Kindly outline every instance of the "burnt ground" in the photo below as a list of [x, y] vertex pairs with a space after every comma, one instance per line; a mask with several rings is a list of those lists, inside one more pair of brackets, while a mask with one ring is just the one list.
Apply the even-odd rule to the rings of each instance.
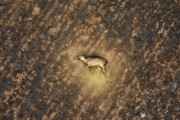
[[[57, 0], [1, 0], [0, 3], [0, 120], [22, 119], [65, 120], [107, 120], [132, 120], [130, 119], [139, 120], [158, 120], [162, 119], [169, 120], [176, 120], [180, 119], [180, 91], [179, 87], [180, 79], [180, 25], [178, 20], [180, 19], [180, 0], [155, 0], [153, 1], [137, 0]], [[93, 68], [90, 72], [83, 63], [77, 60], [78, 55], [98, 55], [108, 60], [106, 68], [106, 75], [103, 75], [100, 68]]]

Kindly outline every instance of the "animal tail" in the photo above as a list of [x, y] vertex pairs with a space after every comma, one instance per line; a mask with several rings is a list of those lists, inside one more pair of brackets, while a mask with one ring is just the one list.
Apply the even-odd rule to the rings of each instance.
[[105, 58], [105, 64], [104, 64], [105, 66], [108, 62]]

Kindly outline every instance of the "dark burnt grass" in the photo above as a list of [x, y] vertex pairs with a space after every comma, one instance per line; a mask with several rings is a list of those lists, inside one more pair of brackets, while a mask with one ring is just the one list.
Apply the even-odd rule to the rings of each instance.
[[[125, 119], [148, 119], [157, 120], [161, 119], [172, 120], [178, 120], [180, 117], [179, 111], [180, 105], [180, 91], [179, 87], [180, 81], [180, 26], [179, 22], [180, 16], [180, 2], [177, 0], [158, 0], [154, 1], [134, 0], [53, 0], [26, 1], [28, 0], [2, 0], [0, 3], [0, 120], [21, 119], [42, 119], [47, 120], [51, 119], [58, 120], [81, 119], [86, 120]], [[105, 79], [98, 73], [94, 75], [89, 75], [87, 69], [76, 58], [81, 55], [94, 56], [100, 56], [107, 59], [108, 80], [110, 79], [113, 83], [104, 83], [99, 79]]]

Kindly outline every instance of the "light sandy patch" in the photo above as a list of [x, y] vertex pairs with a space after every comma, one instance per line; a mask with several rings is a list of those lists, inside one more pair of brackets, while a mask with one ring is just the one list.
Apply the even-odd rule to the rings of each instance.
[[[74, 83], [79, 84], [82, 86], [81, 91], [82, 92], [86, 95], [90, 93], [94, 94], [96, 96], [104, 94], [108, 91], [117, 80], [118, 78], [120, 82], [123, 75], [124, 77], [125, 71], [124, 69], [123, 71], [122, 63], [125, 62], [126, 58], [125, 54], [117, 52], [115, 48], [106, 49], [109, 48], [109, 44], [106, 40], [100, 39], [102, 40], [97, 41], [95, 47], [90, 47], [90, 49], [89, 50], [89, 45], [85, 46], [82, 44], [76, 43], [76, 42], [70, 45], [60, 54], [57, 57], [58, 61], [60, 59], [62, 55], [67, 57], [65, 68], [68, 68], [70, 73], [67, 75], [69, 79], [67, 80], [71, 83]], [[106, 72], [105, 74], [103, 73], [101, 68], [99, 67], [92, 67], [90, 71], [87, 68], [82, 62], [77, 59], [78, 56], [83, 55], [90, 55], [94, 54], [94, 53], [106, 59], [108, 62], [106, 66]], [[83, 38], [82, 42], [83, 44], [85, 40]], [[86, 40], [89, 38], [85, 37], [87, 38]]]
[[33, 10], [32, 14], [35, 15], [39, 15], [41, 10], [39, 6], [36, 5]]

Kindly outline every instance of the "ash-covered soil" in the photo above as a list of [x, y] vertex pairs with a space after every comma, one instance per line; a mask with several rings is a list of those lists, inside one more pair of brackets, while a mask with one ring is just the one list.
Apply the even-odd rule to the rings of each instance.
[[[153, 1], [137, 0], [40, 0], [34, 1], [28, 0], [1, 0], [0, 3], [0, 120], [18, 120], [22, 119], [43, 120], [132, 120], [158, 120], [162, 119], [169, 120], [180, 120], [180, 91], [179, 87], [180, 81], [180, 26], [179, 22], [180, 16], [180, 0], [155, 0]], [[83, 63], [76, 58], [81, 55], [97, 55], [107, 59], [106, 74], [103, 74], [100, 68], [92, 68], [90, 72]]]

